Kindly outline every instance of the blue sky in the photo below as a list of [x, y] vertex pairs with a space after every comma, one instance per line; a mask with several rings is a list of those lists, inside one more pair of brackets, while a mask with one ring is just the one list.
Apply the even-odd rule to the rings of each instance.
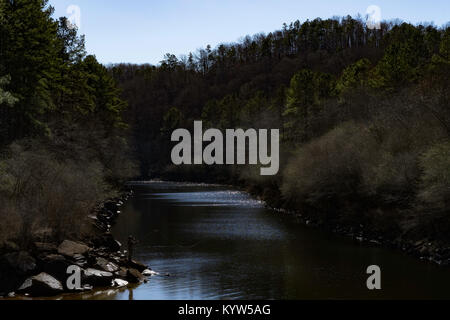
[[317, 17], [328, 18], [335, 16], [365, 14], [369, 5], [377, 5], [381, 10], [382, 18], [387, 20], [397, 18], [413, 23], [424, 22], [432, 22], [440, 26], [450, 21], [450, 0], [338, 0], [167, 0], [128, 0], [50, 0], [50, 4], [55, 8], [55, 17], [68, 16], [67, 8], [73, 4], [80, 8], [81, 33], [85, 34], [88, 52], [95, 55], [103, 63], [114, 63], [123, 62], [156, 64], [161, 61], [165, 53], [186, 54], [209, 44], [214, 47], [221, 42], [234, 42], [243, 36], [262, 32], [267, 33], [281, 28], [282, 24], [298, 20], [303, 21]]

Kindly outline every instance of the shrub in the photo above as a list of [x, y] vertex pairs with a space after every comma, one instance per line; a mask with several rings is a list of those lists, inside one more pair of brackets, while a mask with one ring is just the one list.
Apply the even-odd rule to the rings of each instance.
[[[56, 160], [53, 154], [43, 148], [39, 148], [37, 143], [32, 143], [34, 147], [28, 149], [22, 145], [15, 143], [9, 149], [9, 153], [0, 163], [0, 201], [2, 205], [0, 209], [0, 230], [14, 230], [2, 237], [18, 239], [20, 246], [27, 247], [36, 232], [46, 229], [52, 231], [50, 236], [54, 239], [61, 240], [66, 237], [73, 238], [80, 238], [86, 230], [87, 225], [86, 220], [88, 214], [100, 201], [108, 196], [107, 186], [104, 182], [103, 167], [98, 163], [77, 163], [69, 161]], [[5, 216], [12, 219], [5, 221]]]
[[416, 227], [426, 234], [436, 239], [450, 239], [450, 210], [448, 209], [450, 206], [450, 143], [448, 142], [438, 143], [427, 150], [420, 158], [420, 163], [423, 173], [421, 178], [420, 189], [418, 194], [417, 215]]
[[417, 162], [417, 154], [413, 151], [407, 151], [400, 153], [392, 153], [387, 150], [380, 148], [378, 156], [370, 161], [365, 167], [363, 173], [363, 187], [368, 196], [375, 198], [380, 207], [387, 206], [398, 205], [401, 207], [409, 206], [412, 202], [415, 195], [418, 180], [420, 176], [420, 171]]
[[291, 159], [284, 172], [283, 177], [282, 193], [285, 199], [292, 204], [300, 207], [304, 203], [322, 212], [327, 211], [335, 212], [341, 206], [355, 198], [359, 192], [361, 180], [363, 163], [377, 149], [370, 147], [376, 143], [362, 124], [346, 123], [336, 128], [324, 136], [305, 145]]
[[419, 194], [419, 198], [432, 209], [435, 209], [448, 215], [450, 204], [450, 142], [445, 142], [436, 144], [429, 149], [420, 159], [420, 163], [423, 170], [421, 189]]

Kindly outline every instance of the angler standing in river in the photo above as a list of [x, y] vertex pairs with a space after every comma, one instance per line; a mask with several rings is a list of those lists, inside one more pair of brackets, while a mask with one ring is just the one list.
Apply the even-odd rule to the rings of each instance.
[[128, 238], [128, 261], [131, 262], [132, 260], [133, 255], [134, 251], [134, 247], [138, 242], [138, 240], [131, 235]]

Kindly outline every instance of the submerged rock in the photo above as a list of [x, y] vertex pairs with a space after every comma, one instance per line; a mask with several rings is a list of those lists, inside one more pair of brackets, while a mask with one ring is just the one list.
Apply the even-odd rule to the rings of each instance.
[[38, 275], [29, 278], [25, 280], [25, 281], [22, 285], [18, 290], [19, 294], [20, 293], [30, 294], [32, 296], [52, 296], [57, 295], [63, 292], [63, 287], [60, 281], [48, 274], [43, 272]]

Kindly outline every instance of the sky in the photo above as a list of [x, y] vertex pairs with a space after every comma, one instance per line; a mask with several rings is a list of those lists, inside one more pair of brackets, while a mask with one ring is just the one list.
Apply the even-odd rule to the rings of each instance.
[[380, 8], [382, 20], [400, 19], [412, 23], [433, 22], [439, 27], [450, 21], [450, 0], [444, 0], [281, 0], [108, 0], [50, 0], [50, 4], [55, 8], [54, 17], [67, 16], [79, 25], [80, 33], [86, 35], [86, 46], [89, 54], [95, 54], [98, 60], [104, 64], [125, 62], [130, 63], [145, 63], [158, 64], [167, 52], [178, 55], [191, 53], [209, 44], [214, 47], [221, 43], [235, 42], [244, 36], [263, 32], [268, 33], [281, 28], [283, 24], [298, 20], [303, 21], [319, 17], [324, 19], [339, 16], [362, 14], [364, 17], [369, 6], [375, 5]]

